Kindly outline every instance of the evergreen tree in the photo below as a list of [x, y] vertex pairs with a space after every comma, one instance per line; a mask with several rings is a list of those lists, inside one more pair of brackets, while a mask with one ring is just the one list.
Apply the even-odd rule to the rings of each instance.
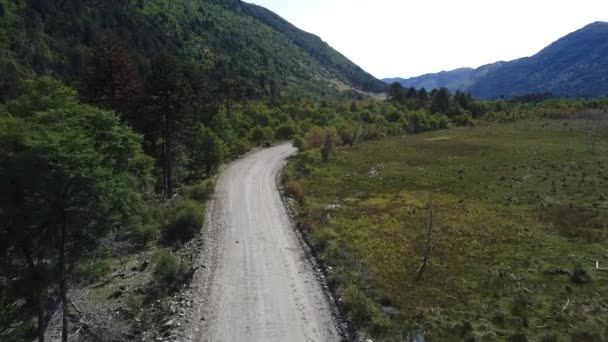
[[437, 113], [448, 114], [450, 107], [450, 94], [447, 88], [441, 88], [434, 93], [431, 100], [431, 104], [430, 109], [432, 113]]
[[[138, 213], [141, 195], [149, 178], [150, 162], [140, 149], [141, 139], [127, 127], [121, 124], [115, 114], [79, 104], [74, 91], [48, 78], [28, 82], [26, 94], [7, 105], [9, 116], [3, 117], [0, 126], [0, 161], [0, 221], [7, 223], [3, 230], [11, 244], [9, 250], [20, 253], [33, 284], [30, 298], [39, 306], [39, 340], [43, 340], [45, 294], [53, 279], [57, 280], [63, 312], [62, 340], [67, 342], [68, 286], [70, 271], [83, 253], [113, 226], [126, 223], [129, 217]], [[48, 272], [55, 267], [57, 272]]]
[[172, 198], [174, 186], [175, 149], [179, 144], [188, 139], [188, 135], [192, 128], [192, 116], [193, 99], [196, 95], [187, 79], [184, 75], [184, 71], [174, 56], [163, 53], [154, 60], [151, 68], [152, 72], [147, 85], [147, 89], [149, 96], [147, 110], [153, 120], [153, 128], [154, 134], [160, 142], [160, 160], [162, 172], [162, 184], [163, 192], [166, 198]]
[[117, 37], [110, 34], [102, 36], [93, 52], [90, 60], [84, 71], [80, 85], [80, 93], [83, 99], [87, 102], [104, 108], [111, 109], [119, 113], [134, 127], [141, 126], [135, 115], [143, 95], [143, 82], [135, 66], [131, 60], [127, 47]]

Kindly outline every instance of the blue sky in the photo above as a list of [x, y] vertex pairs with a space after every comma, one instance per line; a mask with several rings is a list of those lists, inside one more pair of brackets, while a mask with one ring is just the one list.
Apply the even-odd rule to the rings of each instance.
[[475, 67], [500, 60], [508, 60], [532, 55], [555, 40], [590, 23], [597, 21], [608, 21], [608, 0], [459, 0], [412, 1], [408, 0], [245, 0], [268, 8], [302, 29], [320, 36], [325, 41], [376, 77], [409, 77], [467, 66]]

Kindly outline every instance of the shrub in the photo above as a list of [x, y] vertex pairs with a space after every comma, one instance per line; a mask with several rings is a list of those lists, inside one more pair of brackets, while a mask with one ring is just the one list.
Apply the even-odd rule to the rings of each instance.
[[322, 146], [324, 140], [325, 134], [325, 130], [319, 127], [313, 127], [306, 135], [306, 145], [311, 148], [318, 148]]
[[361, 327], [373, 335], [381, 335], [390, 329], [390, 321], [386, 316], [370, 298], [368, 297], [353, 284], [349, 284], [341, 293], [341, 305], [350, 321], [352, 322], [354, 326]]
[[156, 282], [163, 286], [174, 286], [184, 281], [185, 279], [188, 268], [180, 259], [167, 250], [161, 250], [154, 255], [153, 260], [155, 265], [153, 274]]
[[213, 193], [215, 189], [215, 181], [212, 179], [207, 179], [202, 181], [201, 181], [194, 185], [187, 188], [186, 191], [187, 197], [192, 200], [203, 202], [208, 200]]
[[251, 145], [247, 140], [243, 139], [236, 139], [232, 147], [232, 153], [235, 155], [242, 155], [250, 151], [252, 146]]
[[293, 140], [293, 145], [301, 152], [305, 151], [307, 147], [305, 140], [300, 136], [296, 136]]
[[112, 269], [111, 263], [109, 259], [94, 259], [94, 260], [78, 267], [77, 271], [79, 278], [83, 279], [87, 283], [92, 283], [98, 281], [102, 278], [110, 273]]
[[141, 242], [143, 246], [147, 245], [149, 241], [153, 240], [159, 237], [160, 227], [158, 223], [154, 222], [139, 224], [134, 226], [132, 229], [132, 233], [135, 239]]
[[449, 127], [449, 120], [447, 116], [443, 115], [439, 117], [438, 125], [437, 128], [442, 129], [448, 129]]
[[198, 202], [190, 200], [186, 200], [177, 203], [170, 213], [168, 222], [164, 232], [164, 240], [169, 243], [174, 243], [178, 242], [182, 243], [191, 240], [202, 227], [204, 219], [204, 215], [203, 206]]
[[474, 126], [474, 124], [472, 120], [472, 117], [467, 113], [463, 114], [461, 114], [453, 117], [452, 120], [453, 123], [458, 126], [464, 126], [468, 127], [470, 126]]
[[303, 185], [300, 182], [291, 180], [287, 184], [286, 189], [288, 194], [292, 196], [300, 203], [304, 203], [305, 197], [305, 193]]
[[327, 133], [324, 139], [323, 145], [321, 149], [321, 154], [323, 162], [327, 162], [328, 161], [330, 156], [333, 152], [335, 146], [334, 137], [330, 132], [327, 132]]
[[252, 130], [250, 134], [250, 139], [254, 144], [259, 145], [268, 140], [271, 139], [272, 135], [272, 131], [273, 130], [268, 127], [263, 127], [257, 126], [252, 129]]
[[296, 132], [293, 126], [286, 124], [285, 124], [278, 128], [278, 129], [276, 133], [276, 138], [280, 140], [287, 140], [292, 139], [292, 138], [296, 133]]

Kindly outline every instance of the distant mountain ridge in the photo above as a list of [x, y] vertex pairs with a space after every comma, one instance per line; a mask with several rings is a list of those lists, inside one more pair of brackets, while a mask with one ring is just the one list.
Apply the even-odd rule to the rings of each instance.
[[549, 92], [557, 96], [584, 97], [608, 96], [608, 22], [595, 22], [560, 39], [546, 47], [534, 56], [517, 59], [512, 61], [489, 64], [476, 69], [464, 68], [406, 79], [394, 78], [384, 79], [386, 83], [398, 82], [406, 87], [423, 88], [434, 88], [445, 87], [453, 91], [457, 90], [470, 91], [475, 97], [484, 98], [512, 97], [532, 93], [540, 93]]

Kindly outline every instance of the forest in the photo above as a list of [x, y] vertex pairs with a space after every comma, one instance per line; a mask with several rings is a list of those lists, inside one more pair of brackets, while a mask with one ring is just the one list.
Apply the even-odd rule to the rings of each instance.
[[[405, 89], [394, 83], [385, 102], [365, 92], [379, 85], [353, 69], [328, 58], [312, 59], [311, 54], [323, 55], [325, 47], [305, 50], [239, 10], [240, 1], [179, 1], [172, 5], [158, 0], [116, 1], [0, 0], [0, 341], [18, 341], [37, 338], [43, 342], [50, 317], [60, 309], [63, 342], [68, 340], [69, 325], [79, 325], [92, 337], [117, 332], [122, 340], [138, 337], [161, 319], [162, 310], [149, 317], [138, 310], [174, 293], [186, 282], [194, 270], [180, 250], [197, 237], [204, 220], [204, 203], [213, 189], [213, 178], [221, 165], [255, 148], [290, 139], [302, 151], [314, 151], [327, 161], [337, 148], [389, 136], [401, 136], [459, 126], [474, 126], [478, 121], [504, 123], [534, 116], [564, 115], [585, 110], [605, 112], [608, 100], [547, 99], [539, 102], [526, 99], [481, 101], [459, 91], [452, 95], [447, 89]], [[151, 276], [132, 306], [120, 319], [124, 322], [142, 321], [138, 327], [119, 328], [82, 323], [70, 292], [95, 283], [113, 273], [112, 263], [144, 252], [152, 256]], [[333, 79], [353, 86], [340, 90], [332, 86]]]

